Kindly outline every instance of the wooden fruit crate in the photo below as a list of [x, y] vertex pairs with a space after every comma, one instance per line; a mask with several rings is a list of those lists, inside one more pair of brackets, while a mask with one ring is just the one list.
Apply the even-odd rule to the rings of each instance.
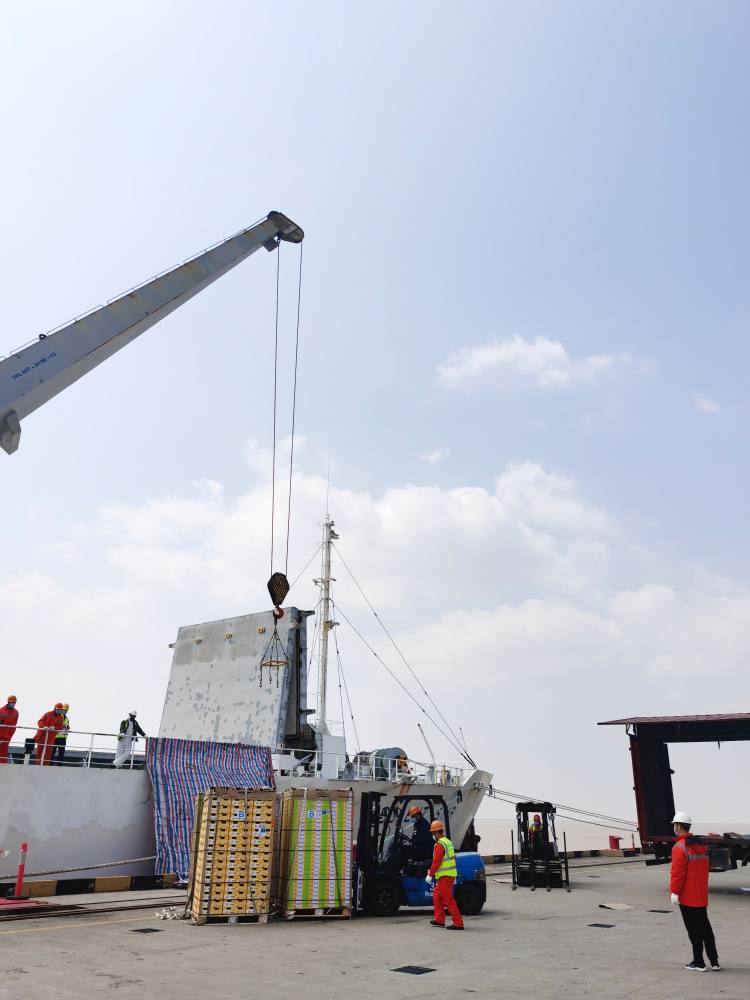
[[213, 788], [199, 795], [196, 808], [189, 880], [188, 910], [195, 923], [223, 921], [236, 918], [239, 922], [266, 922], [273, 903], [273, 868], [277, 807], [276, 792], [225, 788]]
[[287, 919], [298, 917], [351, 917], [352, 884], [353, 793], [351, 789], [324, 789], [300, 788], [285, 790], [281, 798], [279, 829], [278, 883], [276, 910]]

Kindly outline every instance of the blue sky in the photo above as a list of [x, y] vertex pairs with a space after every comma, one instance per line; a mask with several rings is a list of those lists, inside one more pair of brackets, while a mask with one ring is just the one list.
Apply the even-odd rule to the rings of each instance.
[[[498, 562], [491, 531], [445, 581], [445, 602], [427, 598], [393, 619], [404, 634], [438, 620], [449, 609], [521, 608], [526, 600], [569, 600], [586, 614], [624, 592], [667, 586], [680, 593], [669, 627], [678, 634], [692, 594], [744, 600], [747, 591], [748, 311], [748, 6], [742, 3], [400, 4], [212, 4], [189, 3], [25, 5], [6, 11], [0, 54], [4, 131], [3, 350], [14, 347], [277, 208], [306, 228], [299, 426], [306, 440], [299, 459], [311, 491], [332, 457], [341, 516], [408, 486], [433, 487], [441, 503], [461, 488], [492, 491], [507, 467], [545, 470], [503, 481], [508, 508], [563, 547], [572, 533], [598, 569], [571, 590], [556, 574], [527, 575], [525, 560]], [[274, 257], [263, 254], [238, 269], [26, 423], [20, 451], [2, 463], [5, 540], [0, 568], [8, 580], [52, 581], [97, 609], [98, 587], [109, 587], [108, 608], [134, 584], [112, 553], [122, 541], [102, 530], [101, 510], [144, 510], [156, 498], [188, 498], [196, 482], [217, 481], [229, 508], [262, 488], [262, 475], [248, 457], [248, 441], [269, 447]], [[195, 594], [167, 603], [141, 632], [144, 645], [188, 620], [264, 606], [265, 559], [231, 609]], [[725, 682], [710, 708], [736, 708], [729, 691], [748, 691], [741, 670], [748, 637], [735, 607], [727, 643], [721, 623], [706, 627], [705, 669], [717, 669]], [[107, 646], [84, 646], [64, 674], [93, 726], [99, 692], [89, 685]], [[606, 705], [701, 711], [705, 701], [676, 698], [644, 668], [644, 687]], [[296, 255], [287, 247], [282, 254], [282, 366], [289, 377]], [[10, 608], [7, 619], [30, 680], [50, 669], [47, 652], [23, 647], [25, 619]], [[557, 503], [565, 492], [549, 475], [567, 480], [581, 510], [541, 522], [528, 505]], [[402, 576], [395, 534], [389, 560], [368, 567], [380, 582]], [[303, 563], [315, 524], [299, 527], [294, 557]], [[472, 375], [441, 378], [440, 370], [484, 357]], [[139, 689], [144, 703], [160, 661], [149, 657]], [[479, 593], [469, 585], [478, 561], [494, 570]], [[198, 552], [202, 536], [194, 525], [179, 545]], [[439, 546], [447, 528], [435, 513], [436, 534], [423, 545]], [[602, 514], [615, 531], [581, 523]], [[53, 613], [65, 615], [64, 597], [52, 597]], [[549, 384], [550, 343], [558, 366]], [[111, 705], [127, 695], [115, 685]]]

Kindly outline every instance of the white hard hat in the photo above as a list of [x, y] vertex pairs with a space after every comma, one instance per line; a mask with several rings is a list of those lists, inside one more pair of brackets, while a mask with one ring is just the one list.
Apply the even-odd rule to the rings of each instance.
[[673, 818], [672, 823], [678, 823], [682, 825], [692, 825], [692, 819], [687, 813], [679, 811], [681, 812], [676, 812]]
[[130, 716], [135, 717], [137, 716], [137, 712], [135, 710], [131, 710], [129, 714]]

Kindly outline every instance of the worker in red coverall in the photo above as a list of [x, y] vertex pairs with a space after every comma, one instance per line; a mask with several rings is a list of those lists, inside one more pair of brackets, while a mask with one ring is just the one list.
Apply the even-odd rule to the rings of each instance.
[[435, 841], [432, 864], [427, 875], [426, 880], [429, 886], [434, 886], [433, 900], [434, 910], [434, 918], [430, 923], [435, 926], [445, 927], [445, 911], [448, 910], [452, 918], [452, 925], [448, 925], [446, 929], [463, 930], [464, 924], [458, 907], [453, 895], [453, 887], [457, 874], [454, 846], [450, 839], [444, 836], [444, 825], [440, 820], [431, 822], [430, 831]]
[[55, 745], [56, 733], [64, 728], [64, 715], [62, 703], [57, 702], [52, 710], [47, 712], [39, 719], [37, 731], [34, 738], [36, 743], [36, 765], [45, 765], [49, 763]]
[[693, 948], [693, 960], [684, 966], [686, 970], [704, 972], [706, 968], [703, 952], [704, 948], [712, 970], [720, 972], [720, 968], [714, 934], [707, 915], [708, 897], [709, 863], [706, 847], [696, 842], [689, 834], [693, 822], [685, 812], [677, 812], [673, 819], [673, 828], [677, 840], [672, 849], [670, 888], [672, 905], [678, 904]]
[[15, 695], [8, 695], [7, 702], [0, 710], [0, 764], [4, 764], [8, 762], [8, 750], [10, 742], [15, 732], [19, 716], [16, 706], [17, 699]]

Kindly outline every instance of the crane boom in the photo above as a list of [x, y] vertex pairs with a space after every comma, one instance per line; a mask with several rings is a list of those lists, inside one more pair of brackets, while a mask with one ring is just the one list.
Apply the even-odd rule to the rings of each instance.
[[273, 251], [281, 240], [299, 244], [304, 237], [303, 231], [283, 214], [271, 211], [266, 219], [75, 321], [19, 350], [0, 361], [0, 445], [10, 455], [18, 449], [21, 430], [20, 421], [86, 374], [245, 259], [261, 247]]

